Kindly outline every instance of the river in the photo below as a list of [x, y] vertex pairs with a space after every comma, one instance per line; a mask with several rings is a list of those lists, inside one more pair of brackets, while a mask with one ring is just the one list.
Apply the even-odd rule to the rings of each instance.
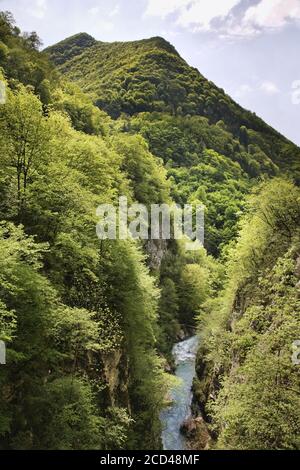
[[164, 450], [186, 450], [186, 445], [185, 438], [180, 432], [180, 428], [182, 424], [191, 414], [192, 392], [192, 385], [195, 374], [195, 363], [198, 344], [198, 337], [194, 336], [182, 342], [176, 344], [173, 349], [173, 354], [176, 366], [176, 376], [180, 381], [179, 385], [173, 388], [170, 393], [172, 401], [172, 405], [162, 412], [161, 419], [163, 427], [162, 438]]

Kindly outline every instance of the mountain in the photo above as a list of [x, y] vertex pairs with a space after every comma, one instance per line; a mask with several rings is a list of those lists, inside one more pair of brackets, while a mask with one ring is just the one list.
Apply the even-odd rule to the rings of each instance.
[[222, 120], [230, 133], [239, 139], [242, 128], [246, 127], [251, 134], [248, 144], [255, 143], [280, 167], [293, 172], [293, 177], [299, 178], [300, 149], [294, 145], [254, 114], [242, 108], [222, 90], [209, 81], [196, 69], [188, 65], [171, 44], [162, 38], [156, 37], [139, 41], [106, 43], [97, 41], [87, 34], [83, 33], [67, 39], [45, 50], [51, 60], [68, 79], [77, 83], [82, 90], [91, 94], [96, 105], [103, 109], [114, 118], [118, 118], [122, 112], [130, 116], [145, 112], [163, 112], [175, 116], [202, 116], [208, 119], [210, 124], [215, 124]]
[[105, 111], [114, 119], [123, 122], [124, 132], [139, 133], [147, 140], [151, 153], [161, 158], [168, 169], [168, 175], [172, 184], [172, 198], [180, 204], [195, 200], [201, 200], [207, 208], [206, 227], [206, 247], [210, 253], [219, 256], [221, 248], [235, 236], [238, 215], [243, 209], [244, 196], [259, 179], [278, 175], [283, 172], [299, 183], [300, 179], [300, 149], [252, 113], [242, 108], [219, 88], [209, 81], [196, 69], [188, 65], [171, 44], [159, 37], [139, 41], [106, 43], [97, 41], [85, 34], [79, 34], [50, 47], [44, 51], [66, 79], [76, 83], [82, 91], [91, 96], [96, 106]]
[[169, 111], [175, 114], [179, 111], [184, 114], [208, 116], [212, 122], [216, 122], [220, 119], [225, 119], [226, 123], [233, 129], [238, 130], [241, 125], [276, 136], [280, 135], [268, 126], [254, 114], [246, 111], [233, 101], [225, 92], [203, 77], [198, 70], [188, 65], [180, 56], [173, 46], [161, 37], [155, 37], [140, 41], [107, 43], [96, 41], [89, 35], [83, 33], [71, 37], [45, 50], [54, 64], [58, 66], [59, 70], [70, 79], [77, 82], [83, 90], [93, 93], [101, 107], [117, 118], [122, 111], [131, 115], [137, 112], [154, 111]]
[[58, 66], [66, 62], [83, 53], [86, 49], [91, 47], [98, 42], [91, 36], [86, 33], [79, 33], [65, 40], [60, 42], [56, 45], [51, 47], [51, 56], [55, 65]]

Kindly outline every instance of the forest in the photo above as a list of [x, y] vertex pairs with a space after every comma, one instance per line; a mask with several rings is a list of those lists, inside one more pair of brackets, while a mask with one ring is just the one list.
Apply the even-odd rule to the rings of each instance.
[[[292, 344], [300, 338], [300, 149], [256, 116], [243, 108], [183, 60], [173, 46], [160, 37], [125, 43], [102, 43], [83, 32], [42, 51], [41, 41], [36, 33], [22, 33], [9, 12], [0, 12], [0, 82], [6, 87], [6, 102], [0, 105], [0, 340], [6, 344], [6, 365], [0, 365], [0, 450], [137, 450], [162, 449], [160, 413], [167, 406], [168, 392], [174, 383], [172, 345], [197, 330], [200, 338], [193, 392], [193, 412], [204, 417], [213, 449], [300, 449], [300, 369], [292, 361]], [[126, 196], [131, 204], [203, 204], [205, 208], [205, 247], [195, 252], [187, 251], [181, 241], [100, 240], [96, 236], [96, 208], [101, 204], [117, 205], [120, 196]], [[194, 449], [204, 449], [201, 427], [194, 433], [191, 444]]]

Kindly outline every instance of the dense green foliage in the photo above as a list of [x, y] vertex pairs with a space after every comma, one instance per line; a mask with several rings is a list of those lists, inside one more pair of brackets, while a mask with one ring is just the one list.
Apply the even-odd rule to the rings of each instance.
[[[206, 118], [196, 116], [191, 118], [181, 117], [176, 118], [163, 114], [141, 114], [131, 120], [131, 132], [138, 131], [148, 140], [151, 152], [162, 158], [168, 170], [172, 198], [180, 205], [187, 203], [203, 203], [206, 209], [205, 234], [205, 246], [210, 253], [218, 255], [223, 245], [227, 244], [236, 234], [236, 224], [240, 213], [243, 208], [244, 197], [253, 183], [252, 179], [260, 174], [273, 175], [279, 170], [268, 157], [264, 156], [261, 164], [252, 158], [232, 135], [224, 130], [220, 124], [211, 127]], [[255, 163], [256, 171], [252, 171]]]
[[[218, 448], [299, 448], [299, 371], [290, 363], [291, 343], [299, 337], [299, 306], [296, 261], [299, 256], [299, 192], [291, 180], [278, 178], [279, 172], [300, 182], [299, 149], [251, 113], [244, 110], [196, 70], [188, 66], [172, 46], [161, 38], [125, 43], [105, 44], [83, 33], [69, 38], [41, 53], [37, 33], [21, 34], [9, 13], [0, 13], [0, 78], [7, 86], [7, 103], [0, 106], [0, 340], [7, 344], [7, 365], [0, 368], [0, 449], [149, 449], [161, 447], [159, 418], [171, 378], [163, 370], [170, 370], [172, 343], [195, 328], [195, 316], [199, 317], [203, 341], [199, 354], [196, 396], [218, 439]], [[182, 242], [156, 240], [144, 243], [131, 240], [99, 241], [96, 235], [96, 208], [101, 203], [117, 205], [119, 196], [127, 196], [129, 203], [204, 203], [206, 218], [206, 249], [187, 253]]]
[[49, 94], [49, 87], [50, 81], [55, 82], [57, 75], [53, 67], [49, 62], [46, 55], [37, 51], [41, 44], [40, 40], [35, 32], [30, 34], [24, 33], [22, 35], [19, 28], [15, 26], [14, 20], [10, 13], [0, 11], [0, 67], [4, 68], [7, 78], [24, 83], [24, 84], [33, 86], [36, 92], [40, 94], [46, 102]]
[[[163, 307], [163, 298], [157, 284], [163, 285], [167, 275], [160, 272], [160, 261], [152, 262], [153, 250], [133, 241], [98, 241], [96, 234], [96, 207], [102, 203], [117, 204], [119, 196], [127, 196], [129, 201], [149, 204], [170, 202], [170, 186], [162, 162], [151, 154], [143, 136], [123, 133], [123, 122], [115, 123], [105, 112], [94, 106], [89, 96], [82, 93], [76, 85], [67, 82], [57, 74], [37, 48], [39, 42], [29, 47], [27, 38], [16, 28], [10, 14], [1, 14], [1, 41], [6, 53], [0, 57], [0, 79], [7, 84], [7, 103], [0, 106], [0, 243], [1, 247], [0, 296], [1, 321], [0, 340], [5, 341], [7, 348], [7, 366], [0, 369], [1, 393], [0, 447], [22, 449], [82, 449], [157, 448], [161, 446], [159, 413], [163, 406], [169, 380], [164, 371], [164, 363], [158, 353], [164, 351], [168, 357], [172, 344], [181, 330], [180, 321], [184, 319], [184, 295], [177, 294], [181, 287], [174, 287], [177, 298], [174, 313], [171, 305]], [[174, 243], [171, 252], [178, 265], [176, 273], [169, 272], [170, 283], [183, 278], [186, 266], [205, 262], [205, 254], [200, 261], [187, 259], [184, 250]], [[16, 48], [22, 58], [13, 68], [9, 65]], [[34, 83], [32, 71], [41, 67], [41, 81]], [[168, 330], [166, 318], [173, 314], [173, 327]], [[166, 245], [162, 251], [162, 259], [169, 250]], [[188, 296], [199, 298], [194, 289]], [[47, 87], [40, 89], [47, 76]]]
[[160, 37], [128, 43], [116, 43], [110, 44], [94, 41], [82, 33], [45, 50], [67, 78], [78, 84], [84, 91], [90, 93], [95, 103], [120, 122], [125, 133], [141, 133], [148, 143], [150, 151], [165, 162], [171, 184], [171, 197], [179, 204], [199, 201], [206, 206], [206, 247], [210, 253], [219, 256], [222, 248], [236, 235], [236, 224], [243, 207], [244, 196], [258, 179], [277, 175], [282, 170], [289, 172], [294, 179], [299, 181], [299, 149], [252, 114], [241, 108], [212, 83], [207, 81], [197, 70], [189, 67], [172, 46]]
[[[217, 135], [214, 126], [211, 130], [206, 124], [206, 137], [202, 143], [212, 149], [211, 140], [222, 148], [227, 144], [225, 155], [236, 153], [249, 153], [240, 157], [255, 175], [259, 174], [259, 166], [266, 164], [270, 171], [270, 158], [274, 164], [291, 172], [293, 178], [299, 179], [299, 149], [255, 115], [242, 108], [220, 89], [203, 77], [198, 70], [189, 66], [179, 55], [172, 45], [162, 38], [157, 37], [146, 40], [123, 43], [108, 43], [98, 42], [84, 34], [70, 38], [46, 50], [53, 62], [59, 65], [59, 70], [69, 79], [77, 83], [82, 90], [91, 94], [96, 104], [115, 118], [124, 113], [130, 116], [144, 112], [165, 112], [172, 116], [165, 120], [173, 126], [172, 138], [176, 134], [174, 143], [169, 141], [169, 145], [174, 145], [181, 140], [182, 126], [178, 125], [171, 117], [182, 116], [204, 116], [213, 125], [223, 121], [220, 126], [228, 132], [226, 136]], [[173, 160], [178, 159], [178, 149], [181, 153], [181, 158], [185, 158], [184, 153], [190, 153], [190, 145], [185, 152], [177, 148]], [[245, 149], [237, 150], [234, 140], [238, 140]], [[169, 160], [171, 155], [165, 155]]]
[[[1, 310], [4, 316], [3, 334], [8, 344], [8, 368], [1, 370], [3, 411], [1, 428], [5, 446], [20, 448], [105, 448], [113, 445], [122, 447], [130, 435], [126, 430], [132, 422], [123, 409], [130, 407], [135, 426], [139, 426], [146, 419], [144, 410], [158, 409], [163, 396], [147, 392], [154, 389], [153, 383], [162, 390], [164, 379], [161, 366], [155, 352], [155, 329], [158, 293], [146, 269], [138, 247], [130, 242], [115, 244], [104, 243], [100, 246], [95, 233], [95, 209], [100, 202], [113, 201], [122, 189], [131, 195], [130, 185], [121, 169], [122, 165], [126, 166], [126, 159], [101, 138], [85, 135], [73, 130], [65, 117], [55, 111], [43, 116], [42, 105], [38, 98], [20, 85], [17, 91], [9, 93], [7, 104], [0, 108], [1, 146], [0, 185], [1, 189], [1, 219], [7, 221], [2, 225], [1, 240]], [[140, 142], [131, 138], [132, 151], [138, 155]], [[49, 425], [44, 432], [39, 432], [46, 415]], [[157, 433], [154, 441], [144, 433], [145, 443], [157, 442]], [[129, 391], [126, 397], [119, 390], [126, 386]], [[110, 362], [115, 363], [115, 370], [109, 367]], [[106, 436], [106, 427], [111, 435]]]

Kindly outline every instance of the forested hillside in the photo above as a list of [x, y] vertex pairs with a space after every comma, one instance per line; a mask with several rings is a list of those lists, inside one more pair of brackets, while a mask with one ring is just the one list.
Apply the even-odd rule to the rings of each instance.
[[[103, 43], [81, 33], [41, 52], [38, 35], [21, 33], [10, 14], [0, 12], [0, 79], [7, 87], [7, 103], [0, 106], [0, 340], [7, 344], [7, 364], [0, 367], [0, 449], [160, 449], [161, 424], [159, 419], [172, 378], [172, 343], [192, 331], [197, 322], [202, 339], [194, 394], [219, 448], [299, 448], [299, 372], [290, 361], [291, 343], [300, 337], [298, 282], [299, 270], [299, 212], [300, 150], [256, 116], [242, 108], [195, 69], [189, 67], [172, 46], [160, 37], [129, 43]], [[206, 214], [206, 249], [186, 253], [184, 244], [174, 241], [97, 240], [96, 231], [96, 207], [103, 202], [117, 205], [120, 195], [147, 206], [156, 203], [204, 203]], [[263, 380], [264, 394], [259, 392]]]
[[222, 449], [299, 449], [300, 400], [299, 395], [300, 385], [299, 366], [292, 362], [293, 344], [300, 336], [300, 268], [300, 190], [286, 180], [277, 179], [259, 187], [249, 200], [247, 214], [243, 218], [237, 244], [230, 251], [226, 268], [227, 276], [222, 291], [208, 302], [199, 317], [202, 341], [198, 356], [197, 379], [195, 383], [195, 397], [218, 440], [216, 446]]
[[[245, 152], [249, 156], [240, 157], [242, 163], [259, 172], [257, 164], [261, 166], [269, 157], [276, 164], [294, 173], [299, 179], [299, 150], [277, 132], [266, 124], [258, 117], [242, 108], [220, 89], [201, 75], [198, 70], [189, 66], [179, 55], [171, 44], [159, 37], [138, 41], [123, 43], [108, 43], [98, 42], [84, 34], [79, 34], [45, 50], [53, 62], [66, 77], [75, 82], [85, 91], [91, 94], [96, 104], [116, 119], [123, 113], [131, 116], [143, 112], [154, 112], [167, 113], [173, 116], [202, 116], [207, 118], [210, 124], [216, 124], [222, 121], [225, 128], [244, 147], [240, 150], [235, 143], [221, 136], [223, 145], [227, 144], [225, 155], [236, 159], [238, 154]], [[203, 144], [212, 149], [211, 144], [202, 136]]]
[[235, 235], [237, 216], [243, 208], [243, 196], [264, 175], [268, 177], [278, 175], [283, 170], [295, 180], [300, 181], [299, 167], [300, 149], [271, 128], [255, 115], [243, 109], [221, 90], [202, 76], [199, 71], [189, 66], [178, 54], [172, 45], [161, 38], [156, 38], [128, 43], [106, 43], [93, 41], [84, 34], [80, 34], [49, 48], [45, 51], [63, 74], [91, 96], [95, 104], [123, 124], [126, 133], [141, 133], [148, 143], [150, 151], [164, 162], [171, 184], [171, 195], [177, 203], [201, 201], [207, 207], [206, 228], [206, 247], [211, 254], [219, 256], [221, 247], [226, 245]]
[[[169, 185], [162, 163], [152, 156], [143, 137], [123, 134], [115, 123], [75, 86], [62, 80], [28, 37], [20, 34], [9, 15], [1, 14], [0, 34], [1, 42], [1, 80], [7, 83], [7, 103], [0, 106], [0, 193], [1, 325], [0, 339], [7, 344], [7, 366], [1, 366], [1, 415], [0, 422], [1, 448], [28, 449], [104, 449], [161, 447], [159, 413], [163, 405], [169, 379], [164, 372], [164, 363], [156, 348], [169, 352], [173, 340], [180, 331], [179, 316], [184, 307], [184, 299], [179, 300], [175, 293], [170, 305], [159, 295], [158, 283], [170, 291], [180, 284], [182, 293], [192, 281], [184, 276], [190, 265], [200, 270], [199, 259], [190, 259], [175, 244], [169, 251], [160, 274], [160, 259], [156, 263], [146, 262], [149, 255], [137, 241], [98, 241], [96, 234], [96, 207], [102, 203], [115, 203], [120, 195], [126, 195], [130, 201], [148, 203], [169, 201]], [[169, 272], [175, 258], [179, 266]], [[153, 265], [151, 276], [147, 265]]]

